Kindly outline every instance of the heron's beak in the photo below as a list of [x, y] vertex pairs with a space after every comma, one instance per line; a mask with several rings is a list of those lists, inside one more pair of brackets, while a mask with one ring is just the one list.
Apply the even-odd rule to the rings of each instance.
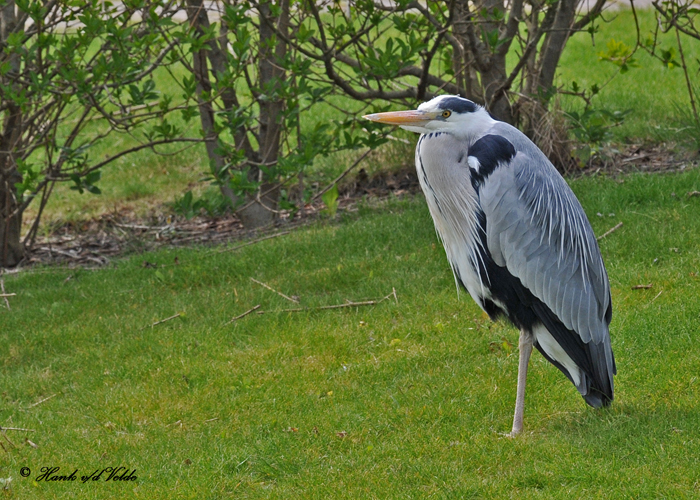
[[389, 112], [364, 115], [363, 118], [380, 123], [402, 126], [416, 126], [420, 127], [425, 125], [436, 118], [437, 113], [426, 112], [415, 110], [409, 110], [407, 111]]

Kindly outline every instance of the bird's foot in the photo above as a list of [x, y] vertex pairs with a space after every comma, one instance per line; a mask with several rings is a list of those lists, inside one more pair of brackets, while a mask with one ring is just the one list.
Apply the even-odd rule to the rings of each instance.
[[520, 431], [512, 431], [508, 433], [500, 432], [497, 434], [500, 436], [512, 439], [517, 437], [523, 433]]
[[511, 432], [507, 433], [499, 433], [501, 436], [509, 438], [515, 438], [522, 434], [523, 426], [521, 425], [517, 426], [513, 426]]

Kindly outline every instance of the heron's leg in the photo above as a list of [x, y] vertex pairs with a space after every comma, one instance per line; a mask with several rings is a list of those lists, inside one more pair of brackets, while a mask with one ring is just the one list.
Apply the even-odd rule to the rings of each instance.
[[519, 340], [519, 360], [516, 403], [512, 430], [509, 436], [513, 437], [521, 432], [523, 428], [524, 407], [526, 380], [528, 364], [533, 346], [533, 338], [531, 333], [521, 329]]

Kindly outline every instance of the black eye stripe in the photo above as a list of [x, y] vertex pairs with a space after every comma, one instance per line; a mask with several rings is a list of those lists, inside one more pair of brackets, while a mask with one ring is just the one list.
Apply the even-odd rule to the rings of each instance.
[[450, 97], [442, 100], [439, 104], [439, 108], [446, 110], [450, 110], [454, 112], [461, 113], [476, 112], [478, 108], [476, 104], [469, 100], [458, 97]]

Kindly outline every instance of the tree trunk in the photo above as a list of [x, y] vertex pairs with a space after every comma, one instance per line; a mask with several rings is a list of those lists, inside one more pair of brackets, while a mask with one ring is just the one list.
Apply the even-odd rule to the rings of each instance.
[[498, 119], [511, 124], [515, 122], [511, 103], [506, 92], [499, 92], [496, 96], [496, 91], [501, 88], [506, 81], [507, 77], [505, 62], [505, 57], [501, 57], [497, 54], [494, 54], [492, 65], [488, 71], [482, 72], [482, 81], [484, 84], [486, 105], [490, 113]]
[[[526, 93], [535, 98], [534, 104], [529, 106], [523, 117], [523, 131], [541, 147], [551, 150], [548, 155], [554, 164], [563, 171], [567, 171], [564, 159], [570, 156], [566, 139], [561, 137], [562, 131], [553, 128], [549, 131], [540, 129], [543, 121], [549, 111], [549, 98], [553, 95], [551, 91], [559, 61], [569, 37], [573, 32], [576, 15], [576, 10], [579, 0], [559, 0], [555, 11], [550, 11], [542, 22], [541, 29], [547, 30], [538, 58], [535, 63], [534, 52], [528, 64], [529, 69], [526, 84]], [[564, 149], [552, 148], [551, 144], [561, 144]]]
[[5, 168], [6, 165], [11, 164], [11, 155], [7, 154], [3, 154], [3, 167], [0, 176], [0, 250], [2, 267], [15, 267], [24, 257], [24, 249], [20, 239], [21, 233], [21, 228], [22, 214], [19, 210], [19, 206], [16, 189], [14, 188], [14, 184], [22, 181], [22, 177], [16, 169], [11, 167], [10, 169]]
[[[458, 85], [465, 88], [465, 97], [482, 104], [498, 119], [512, 124], [514, 119], [511, 105], [507, 93], [499, 90], [507, 80], [508, 76], [506, 69], [506, 53], [487, 45], [483, 40], [482, 35], [499, 29], [499, 24], [491, 21], [481, 21], [477, 23], [472, 21], [475, 14], [465, 2], [455, 3], [453, 37], [462, 47], [453, 45], [455, 61], [459, 58], [458, 67], [454, 67]], [[471, 9], [480, 13], [482, 9], [491, 14], [496, 9], [504, 11], [504, 0], [486, 0], [476, 5]], [[477, 71], [480, 77], [480, 82], [477, 76]]]
[[[215, 114], [211, 99], [202, 99], [202, 91], [210, 96], [212, 88], [210, 80], [206, 54], [206, 50], [202, 49], [193, 54], [193, 69], [197, 84], [197, 95], [200, 118], [204, 135], [205, 145], [211, 168], [218, 178], [227, 161], [220, 152], [219, 137], [215, 127]], [[209, 27], [207, 13], [203, 6], [203, 0], [187, 0], [187, 14], [190, 25], [198, 32]], [[220, 189], [223, 195], [235, 206], [238, 202], [238, 198], [229, 186], [222, 183]]]
[[[256, 164], [275, 166], [279, 156], [282, 125], [281, 121], [285, 101], [274, 95], [281, 86], [284, 73], [279, 67], [286, 54], [286, 45], [276, 38], [274, 30], [264, 22], [260, 22], [260, 44], [259, 87], [273, 98], [260, 101], [259, 130], [257, 134], [258, 150], [254, 150], [245, 129], [234, 131], [235, 148], [243, 150], [249, 162], [249, 179], [254, 182], [262, 182], [259, 190], [254, 194], [247, 195], [243, 207], [236, 212], [245, 228], [252, 229], [270, 224], [275, 218], [280, 192], [273, 179], [263, 179], [263, 172]], [[193, 67], [198, 84], [197, 88], [199, 108], [207, 152], [212, 168], [220, 172], [227, 160], [220, 152], [220, 139], [216, 130], [214, 103], [200, 97], [202, 92], [211, 93], [213, 85], [209, 74], [218, 82], [226, 70], [226, 28], [222, 26], [222, 33], [218, 42], [210, 41], [206, 50], [200, 50], [193, 55]], [[209, 21], [202, 0], [188, 0], [188, 20], [195, 30], [205, 30], [209, 28]], [[220, 96], [226, 114], [240, 107], [235, 90], [231, 88], [220, 88], [216, 90]], [[280, 0], [280, 17], [270, 19], [284, 34], [288, 31], [289, 17], [289, 0]], [[221, 184], [221, 191], [234, 205], [241, 201], [227, 185]], [[260, 5], [260, 16], [271, 17], [270, 0]]]
[[[514, 122], [512, 107], [507, 93], [499, 91], [508, 78], [508, 74], [506, 70], [506, 53], [494, 48], [488, 47], [491, 52], [489, 68], [484, 68], [481, 74], [481, 79], [486, 105], [491, 113], [497, 118], [511, 124], [515, 123]], [[495, 10], [505, 12], [504, 0], [484, 0], [483, 7], [488, 14], [486, 18], [492, 16]], [[481, 29], [486, 33], [496, 31], [498, 32], [501, 26], [498, 22], [487, 21], [482, 23]]]
[[[271, 16], [271, 0], [259, 3], [259, 16], [269, 19], [269, 23], [261, 20], [259, 27], [260, 43], [260, 57], [259, 68], [260, 86], [270, 99], [260, 100], [259, 129], [259, 152], [260, 164], [273, 168], [279, 159], [284, 101], [277, 94], [281, 89], [285, 75], [281, 65], [287, 51], [286, 43], [276, 35], [275, 30], [270, 24], [275, 24], [278, 31], [287, 36], [289, 24], [289, 0], [279, 0], [278, 6], [280, 13], [276, 19]], [[237, 211], [245, 227], [259, 227], [272, 223], [275, 217], [279, 198], [279, 189], [274, 187], [274, 179], [265, 179], [263, 171], [256, 166], [248, 170], [252, 180], [262, 183], [258, 193], [248, 197], [245, 209]]]
[[[21, 137], [22, 117], [20, 107], [12, 101], [2, 102], [5, 108], [3, 112], [2, 135], [0, 139], [0, 262], [3, 267], [14, 267], [24, 258], [24, 248], [20, 239], [22, 214], [15, 184], [22, 182], [22, 176], [17, 167], [15, 156], [17, 144]], [[0, 11], [0, 38], [3, 46], [9, 35], [15, 31], [17, 22], [14, 1], [7, 1]], [[12, 79], [18, 75], [20, 68], [20, 61], [17, 54], [13, 54], [9, 60], [9, 70], [3, 79], [5, 84], [12, 83]]]
[[454, 6], [454, 17], [452, 30], [454, 43], [452, 44], [453, 52], [452, 68], [455, 76], [455, 81], [460, 90], [460, 94], [464, 97], [481, 104], [485, 102], [483, 90], [479, 81], [477, 72], [475, 66], [475, 59], [473, 54], [468, 50], [469, 44], [468, 39], [467, 24], [470, 19], [469, 7], [466, 2], [456, 2]]
[[539, 74], [536, 82], [540, 91], [546, 95], [550, 88], [553, 84], [556, 70], [562, 53], [569, 38], [572, 33], [572, 29], [575, 19], [578, 0], [559, 0], [556, 15], [551, 30], [546, 36], [540, 53]]

